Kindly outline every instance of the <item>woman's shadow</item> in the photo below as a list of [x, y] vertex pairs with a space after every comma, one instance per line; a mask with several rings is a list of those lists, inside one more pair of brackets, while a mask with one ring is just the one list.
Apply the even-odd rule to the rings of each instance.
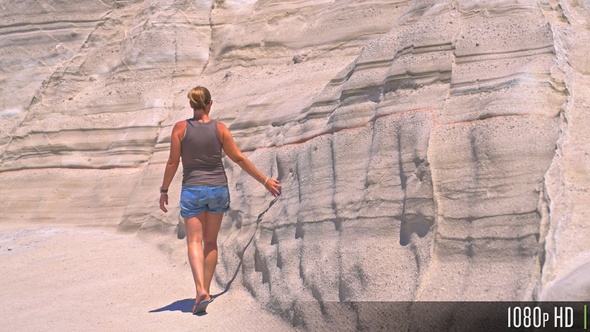
[[[222, 295], [228, 292], [232, 284], [236, 278], [242, 266], [244, 254], [249, 246], [253, 240], [257, 230], [260, 222], [265, 213], [271, 208], [274, 203], [278, 200], [279, 196], [277, 196], [262, 213], [260, 213], [257, 219], [256, 224], [255, 230], [252, 235], [249, 241], [245, 246], [241, 253], [238, 254], [240, 261], [235, 271], [233, 276], [227, 284], [224, 290], [217, 294], [211, 295], [211, 299], [213, 300]], [[195, 298], [189, 298], [187, 299], [179, 300], [172, 303], [161, 308], [155, 309], [148, 312], [153, 313], [168, 311], [179, 311], [185, 313], [192, 313], [192, 309], [195, 302]], [[179, 228], [178, 235], [179, 239], [184, 238], [185, 234], [183, 224], [181, 230], [181, 225], [179, 224]]]
[[192, 313], [192, 308], [195, 302], [195, 299], [189, 299], [191, 298], [187, 299], [176, 301], [168, 305], [158, 309], [155, 309], [148, 312], [150, 313], [154, 313], [166, 311], [179, 311], [185, 313]]

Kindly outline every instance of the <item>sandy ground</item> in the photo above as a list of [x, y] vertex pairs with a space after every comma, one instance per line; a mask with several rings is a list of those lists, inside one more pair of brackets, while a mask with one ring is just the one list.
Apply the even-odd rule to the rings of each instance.
[[[184, 250], [184, 240], [179, 240], [169, 234], [142, 236], [115, 233], [115, 230], [48, 226], [34, 226], [23, 228], [17, 225], [1, 224], [0, 229], [0, 286], [2, 290], [2, 300], [0, 304], [1, 331], [193, 331], [197, 330], [218, 331], [293, 331], [291, 327], [262, 308], [247, 292], [240, 288], [239, 279], [235, 280], [229, 291], [219, 296], [209, 307], [206, 315], [196, 316], [191, 313], [193, 301], [193, 284]], [[211, 292], [216, 295], [223, 290], [218, 284]]]

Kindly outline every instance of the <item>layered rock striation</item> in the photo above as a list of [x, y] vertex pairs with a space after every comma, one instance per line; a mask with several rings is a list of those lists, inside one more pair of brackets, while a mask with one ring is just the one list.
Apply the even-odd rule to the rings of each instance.
[[[283, 182], [283, 195], [263, 217], [256, 219], [272, 200], [262, 187], [230, 162], [226, 163], [232, 198], [231, 208], [222, 226], [217, 280], [222, 286], [239, 274], [242, 285], [274, 312], [301, 326], [321, 326], [317, 313], [330, 316], [324, 303], [349, 301], [502, 300], [587, 299], [590, 253], [583, 244], [588, 235], [589, 144], [590, 64], [590, 5], [576, 1], [348, 1], [344, 2], [228, 1], [90, 2], [75, 9], [62, 2], [1, 5], [0, 47], [1, 57], [0, 207], [3, 222], [34, 221], [89, 225], [111, 225], [127, 231], [173, 230], [182, 226], [177, 202], [166, 216], [157, 209], [157, 194], [168, 153], [170, 131], [175, 122], [191, 115], [185, 95], [190, 86], [205, 85], [213, 92], [213, 116], [229, 125], [239, 145], [260, 169]], [[170, 191], [179, 191], [179, 174]]]

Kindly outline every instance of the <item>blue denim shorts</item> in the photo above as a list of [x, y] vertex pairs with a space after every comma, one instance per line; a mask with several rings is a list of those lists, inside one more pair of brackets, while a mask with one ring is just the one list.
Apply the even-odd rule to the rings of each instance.
[[229, 191], [227, 186], [185, 186], [183, 185], [180, 199], [181, 215], [184, 218], [189, 218], [200, 214], [206, 211], [213, 214], [222, 214], [229, 209], [230, 201]]

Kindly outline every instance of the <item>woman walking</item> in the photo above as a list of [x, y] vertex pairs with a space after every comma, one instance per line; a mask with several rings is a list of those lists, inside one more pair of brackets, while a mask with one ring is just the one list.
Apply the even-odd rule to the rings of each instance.
[[193, 118], [176, 123], [172, 132], [170, 147], [170, 155], [166, 165], [162, 187], [160, 189], [160, 210], [167, 212], [168, 197], [167, 192], [177, 170], [182, 156], [183, 172], [182, 189], [180, 201], [181, 213], [185, 223], [187, 237], [188, 256], [196, 288], [196, 298], [192, 313], [197, 314], [205, 312], [207, 305], [211, 302], [210, 287], [218, 259], [217, 238], [224, 212], [228, 211], [230, 200], [227, 179], [222, 161], [222, 149], [229, 158], [260, 183], [271, 193], [276, 196], [280, 195], [281, 185], [278, 180], [267, 177], [256, 168], [247, 157], [245, 157], [237, 146], [229, 130], [223, 123], [213, 120], [209, 116], [212, 104], [211, 95], [207, 89], [199, 86], [191, 90], [188, 95], [193, 113]]

